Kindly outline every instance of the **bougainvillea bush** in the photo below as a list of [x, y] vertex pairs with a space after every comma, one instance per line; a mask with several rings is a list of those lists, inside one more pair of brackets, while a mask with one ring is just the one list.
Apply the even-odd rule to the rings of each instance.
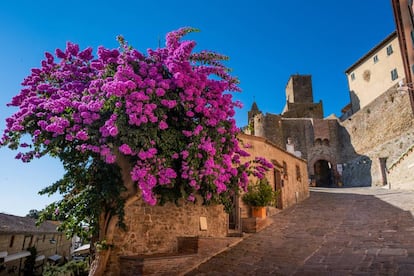
[[[166, 35], [166, 47], [148, 51], [144, 54], [130, 46], [122, 37], [118, 37], [120, 44], [119, 49], [98, 48], [96, 58], [91, 48], [80, 50], [78, 45], [69, 43], [64, 51], [57, 49], [54, 55], [47, 52], [40, 68], [32, 69], [31, 74], [22, 82], [23, 88], [10, 104], [19, 110], [7, 120], [7, 127], [0, 143], [22, 151], [15, 157], [25, 162], [48, 154], [61, 159], [67, 173], [60, 181], [45, 189], [42, 193], [52, 193], [58, 191], [64, 194], [62, 201], [51, 205], [48, 210], [78, 222], [86, 217], [78, 210], [87, 208], [89, 217], [94, 212], [122, 215], [122, 203], [136, 192], [129, 187], [125, 187], [125, 178], [121, 176], [125, 167], [120, 166], [120, 160], [126, 161], [128, 173], [143, 200], [150, 205], [183, 198], [191, 202], [201, 198], [204, 203], [225, 203], [236, 191], [247, 188], [249, 172], [261, 177], [270, 164], [262, 158], [258, 158], [249, 163], [240, 163], [240, 157], [248, 154], [242, 150], [237, 137], [238, 129], [234, 120], [235, 108], [240, 106], [239, 102], [233, 101], [230, 92], [239, 91], [237, 79], [231, 76], [223, 63], [228, 57], [209, 51], [193, 52], [196, 42], [180, 40], [186, 33], [197, 31], [192, 28], [183, 28]], [[96, 214], [95, 220], [102, 219]]]

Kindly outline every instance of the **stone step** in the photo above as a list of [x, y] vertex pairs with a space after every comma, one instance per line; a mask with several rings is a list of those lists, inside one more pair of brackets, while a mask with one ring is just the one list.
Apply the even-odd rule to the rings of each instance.
[[161, 253], [149, 255], [121, 256], [120, 259], [121, 275], [181, 275], [185, 272], [193, 269], [213, 256], [227, 249], [242, 240], [242, 238], [237, 236], [217, 238], [209, 237], [197, 237], [177, 237], [177, 252], [167, 253]]
[[241, 232], [236, 231], [234, 232], [229, 232], [227, 235], [227, 237], [243, 237], [243, 233]]
[[120, 257], [121, 276], [138, 275], [175, 275], [179, 273], [182, 269], [182, 265], [192, 258], [198, 255], [196, 254], [164, 253], [166, 254], [161, 254], [134, 256], [124, 256]]

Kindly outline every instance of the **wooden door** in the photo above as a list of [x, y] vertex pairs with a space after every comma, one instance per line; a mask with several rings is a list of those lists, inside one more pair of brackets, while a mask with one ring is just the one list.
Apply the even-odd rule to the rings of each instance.
[[283, 209], [282, 193], [282, 189], [283, 185], [282, 182], [281, 173], [278, 169], [274, 169], [274, 188], [278, 193], [277, 201], [276, 203], [276, 207], [279, 209]]

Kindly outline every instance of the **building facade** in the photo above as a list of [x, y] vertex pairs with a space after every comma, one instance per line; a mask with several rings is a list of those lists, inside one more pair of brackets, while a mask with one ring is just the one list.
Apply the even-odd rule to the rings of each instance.
[[349, 88], [352, 114], [362, 109], [382, 94], [389, 88], [401, 82], [405, 79], [405, 75], [401, 52], [398, 37], [396, 32], [393, 32], [345, 71], [347, 78]]
[[[278, 192], [277, 209], [284, 209], [290, 207], [304, 200], [309, 197], [309, 186], [306, 160], [298, 157], [294, 154], [289, 152], [274, 144], [270, 141], [260, 137], [244, 134], [240, 134], [238, 137], [242, 142], [245, 147], [244, 149], [251, 155], [243, 161], [251, 160], [257, 157], [264, 157], [273, 164], [273, 168], [266, 173], [265, 177], [274, 190]], [[246, 206], [240, 199], [239, 204], [241, 207], [241, 218], [245, 218], [250, 217], [250, 208]], [[254, 182], [255, 180], [252, 176], [250, 181]]]
[[21, 217], [0, 213], [0, 275], [17, 275], [23, 273], [24, 262], [26, 258], [32, 254], [27, 249], [35, 246], [37, 252], [36, 261], [37, 273], [41, 275], [44, 263], [49, 260], [53, 262], [61, 260], [65, 258], [70, 258], [70, 253], [71, 241], [67, 239], [63, 233], [56, 230], [57, 225], [51, 222], [44, 222], [38, 228], [36, 225], [36, 220], [28, 217]]

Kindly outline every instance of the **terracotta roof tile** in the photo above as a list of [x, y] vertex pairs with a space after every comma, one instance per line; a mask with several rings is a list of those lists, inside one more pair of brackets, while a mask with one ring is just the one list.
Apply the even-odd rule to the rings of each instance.
[[57, 225], [47, 221], [36, 227], [36, 219], [26, 217], [22, 217], [0, 213], [0, 234], [17, 233], [58, 233], [57, 229], [56, 231]]

